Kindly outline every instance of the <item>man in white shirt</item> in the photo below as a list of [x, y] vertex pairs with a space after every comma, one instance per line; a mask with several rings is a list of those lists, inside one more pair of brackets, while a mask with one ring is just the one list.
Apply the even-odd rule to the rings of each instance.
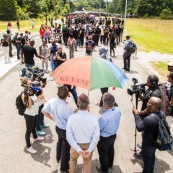
[[79, 156], [83, 157], [83, 161], [84, 163], [82, 171], [82, 173], [89, 173], [91, 169], [92, 154], [97, 145], [99, 138], [100, 133], [98, 120], [89, 112], [89, 99], [87, 95], [83, 94], [81, 94], [78, 99], [78, 101], [79, 111], [76, 113], [70, 116], [68, 120], [66, 133], [67, 139], [71, 147], [70, 162], [70, 173], [76, 173], [77, 161], [77, 160]]

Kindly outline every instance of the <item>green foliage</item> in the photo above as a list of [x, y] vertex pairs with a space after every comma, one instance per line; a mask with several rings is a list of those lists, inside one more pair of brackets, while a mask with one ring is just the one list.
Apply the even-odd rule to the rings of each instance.
[[[83, 8], [88, 11], [105, 12], [106, 12], [106, 8], [107, 6], [108, 13], [115, 13], [124, 14], [125, 8], [125, 4], [126, 0], [114, 0], [110, 1], [104, 0], [35, 0], [0, 0], [0, 19], [3, 20], [14, 20], [18, 18], [23, 19], [25, 19], [29, 17], [31, 18], [35, 18], [39, 17], [43, 18], [45, 16], [54, 15], [51, 17], [57, 17], [63, 14], [77, 10], [82, 10]], [[136, 14], [142, 17], [151, 16], [160, 16], [161, 18], [165, 19], [165, 15], [167, 15], [167, 11], [163, 11], [163, 9], [167, 9], [169, 8], [172, 13], [173, 9], [173, 0], [127, 0], [127, 14]], [[169, 19], [169, 15], [168, 13], [168, 17]]]
[[170, 9], [163, 9], [161, 13], [160, 14], [160, 18], [163, 19], [167, 19], [165, 20], [169, 19], [167, 20], [173, 19], [173, 15]]

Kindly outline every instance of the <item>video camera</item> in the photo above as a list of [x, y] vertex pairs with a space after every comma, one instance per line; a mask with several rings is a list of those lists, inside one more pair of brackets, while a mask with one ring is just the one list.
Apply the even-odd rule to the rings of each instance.
[[39, 81], [37, 84], [36, 81], [35, 81], [31, 84], [34, 86], [28, 86], [24, 84], [21, 84], [22, 87], [24, 87], [24, 95], [29, 96], [33, 96], [35, 94], [37, 97], [42, 94], [42, 90], [38, 87]]
[[140, 95], [145, 93], [145, 88], [146, 84], [142, 84], [136, 85], [137, 82], [138, 84], [138, 80], [136, 78], [132, 78], [132, 80], [134, 84], [135, 85], [131, 86], [131, 89], [127, 89], [127, 93], [130, 95], [137, 94], [135, 95]]
[[[25, 76], [33, 81], [43, 82], [41, 83], [43, 84], [42, 87], [45, 87], [47, 79], [48, 78], [42, 77], [44, 76], [44, 72], [43, 69], [41, 69], [37, 67], [33, 66], [35, 67], [30, 68], [32, 67], [29, 67], [28, 70], [25, 68], [22, 69], [22, 73], [21, 77], [24, 77]], [[41, 86], [41, 84], [37, 85], [40, 86]]]

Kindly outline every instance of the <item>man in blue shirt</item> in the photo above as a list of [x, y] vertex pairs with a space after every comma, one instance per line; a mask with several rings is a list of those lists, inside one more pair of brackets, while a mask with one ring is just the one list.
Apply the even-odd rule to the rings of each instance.
[[66, 131], [67, 121], [70, 115], [73, 114], [73, 110], [72, 109], [68, 104], [68, 102], [66, 102], [66, 100], [69, 94], [69, 91], [67, 87], [63, 86], [58, 89], [58, 94], [57, 94], [59, 98], [58, 99], [56, 98], [50, 99], [43, 108], [42, 111], [43, 114], [49, 118], [55, 121], [56, 127], [56, 131], [58, 135], [57, 150], [57, 162], [59, 163], [60, 159], [61, 161], [60, 170], [63, 171], [68, 172], [69, 167], [70, 153], [70, 146], [66, 139]]
[[102, 115], [99, 119], [100, 133], [100, 140], [97, 146], [99, 155], [100, 166], [101, 167], [97, 166], [96, 167], [99, 172], [105, 173], [108, 173], [109, 168], [112, 168], [114, 159], [114, 143], [116, 138], [116, 134], [119, 127], [121, 114], [120, 110], [116, 107], [114, 107], [115, 99], [113, 95], [109, 93], [105, 93], [103, 96], [103, 106], [105, 110], [104, 111]]
[[100, 133], [99, 128], [99, 124], [97, 118], [92, 115], [89, 111], [89, 99], [87, 95], [83, 94], [81, 94], [78, 99], [78, 101], [79, 111], [76, 113], [70, 116], [68, 120], [66, 133], [67, 139], [70, 145], [71, 145], [70, 166], [70, 173], [76, 173], [77, 161], [77, 160], [79, 156], [83, 157], [84, 164], [83, 167], [82, 173], [89, 173], [91, 169], [92, 154], [97, 145], [99, 138]]

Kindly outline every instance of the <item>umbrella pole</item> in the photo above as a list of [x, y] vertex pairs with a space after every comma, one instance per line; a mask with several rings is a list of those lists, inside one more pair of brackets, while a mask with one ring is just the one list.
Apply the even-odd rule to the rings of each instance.
[[89, 96], [89, 89], [88, 91], [88, 98]]

